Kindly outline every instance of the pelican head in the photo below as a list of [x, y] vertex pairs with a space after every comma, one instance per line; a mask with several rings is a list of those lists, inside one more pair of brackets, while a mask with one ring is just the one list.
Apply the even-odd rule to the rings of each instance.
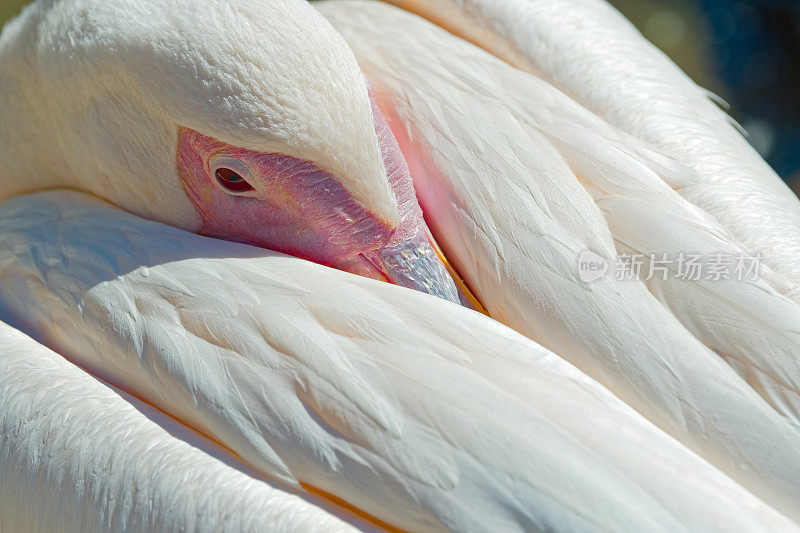
[[10, 174], [0, 178], [0, 196], [63, 185], [91, 192], [139, 215], [198, 233], [261, 246], [373, 278], [382, 279], [458, 301], [457, 288], [437, 254], [417, 202], [408, 170], [394, 138], [374, 102], [352, 53], [337, 32], [303, 0], [169, 0], [64, 0], [57, 2], [39, 0], [5, 30], [0, 42], [0, 82], [7, 94], [0, 96], [0, 138], [6, 140], [0, 159]]

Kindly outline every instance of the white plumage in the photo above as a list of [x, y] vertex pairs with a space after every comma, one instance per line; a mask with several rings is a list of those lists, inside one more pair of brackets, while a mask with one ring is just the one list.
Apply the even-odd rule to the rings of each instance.
[[727, 529], [742, 526], [756, 530], [792, 529], [788, 521], [644, 419], [604, 389], [558, 357], [490, 319], [439, 299], [251, 247], [204, 238], [140, 219], [84, 197], [59, 191], [7, 201], [0, 215], [0, 275], [5, 315], [88, 369], [216, 439], [257, 469], [290, 486], [309, 485], [333, 494], [392, 525], [411, 530], [624, 530]]
[[[303, 498], [271, 485], [266, 479], [222, 447], [147, 404], [95, 378], [18, 331], [0, 323], [0, 517], [0, 532], [45, 531], [49, 532], [142, 531], [166, 530], [185, 531], [354, 531], [351, 526], [331, 514], [335, 508], [320, 509], [321, 502], [306, 494]], [[349, 520], [361, 526], [357, 519], [348, 515]]]
[[[800, 264], [796, 245], [797, 203], [699, 90], [638, 37], [603, 2], [571, 0], [560, 4], [480, 0], [398, 1], [523, 69], [521, 70], [407, 12], [369, 0], [316, 3], [352, 48], [404, 150], [427, 221], [448, 256], [495, 320], [438, 299], [258, 248], [209, 239], [136, 217], [88, 196], [63, 190], [13, 198], [0, 205], [0, 317], [58, 353], [0, 322], [0, 530], [343, 530], [381, 526], [430, 531], [596, 530], [637, 531], [795, 530], [800, 492], [799, 308], [795, 302]], [[303, 2], [155, 2], [66, 0], [37, 3], [0, 37], [0, 135], [0, 162], [19, 162], [0, 182], [0, 198], [59, 185], [86, 189], [140, 215], [198, 232], [198, 222], [175, 177], [175, 132], [185, 125], [253, 150], [280, 150], [337, 171], [354, 197], [389, 220], [395, 208], [379, 169], [363, 81], [342, 39]], [[769, 268], [749, 282], [619, 281], [609, 277], [587, 284], [578, 278], [577, 259], [587, 249], [612, 262], [617, 252], [763, 254]], [[367, 515], [367, 520], [339, 507], [342, 502]], [[189, 68], [170, 77], [172, 64]]]
[[68, 187], [90, 192], [141, 216], [196, 232], [201, 224], [176, 173], [176, 152], [180, 128], [191, 128], [238, 147], [265, 152], [278, 152], [310, 161], [332, 172], [357, 199], [389, 221], [397, 216], [373, 126], [373, 118], [363, 78], [343, 39], [303, 0], [206, 0], [202, 1], [76, 0], [54, 2], [41, 0], [32, 4], [3, 30], [0, 45], [0, 160], [8, 163], [0, 178], [0, 199], [45, 188]]
[[[615, 130], [545, 82], [513, 68], [486, 53], [407, 13], [375, 2], [329, 2], [318, 6], [350, 44], [388, 111], [409, 160], [428, 220], [443, 248], [492, 315], [562, 355], [608, 387], [651, 420], [754, 491], [791, 513], [800, 497], [800, 459], [797, 438], [800, 331], [800, 308], [765, 281], [651, 281], [652, 296], [642, 283], [616, 280], [613, 275], [589, 284], [579, 281], [577, 264], [580, 253], [589, 249], [613, 262], [614, 247], [647, 253], [691, 251], [705, 253], [746, 254], [741, 245], [715, 220], [672, 190], [693, 177], [692, 171], [651, 151], [641, 142]], [[754, 386], [752, 390], [705, 346], [714, 348]], [[759, 391], [790, 423], [757, 397]], [[766, 434], [784, 444], [765, 445]], [[788, 454], [776, 462], [775, 450]]]
[[753, 254], [762, 254], [765, 264], [788, 279], [787, 294], [797, 301], [800, 294], [800, 203], [791, 191], [739, 133], [728, 116], [713, 102], [710, 94], [698, 86], [660, 51], [652, 45], [622, 16], [603, 0], [571, 0], [555, 2], [537, 2], [528, 0], [387, 0], [392, 3], [426, 16], [516, 66], [541, 77], [614, 125], [646, 141], [667, 155], [675, 158], [695, 171], [699, 179], [678, 188], [681, 195], [713, 216]]

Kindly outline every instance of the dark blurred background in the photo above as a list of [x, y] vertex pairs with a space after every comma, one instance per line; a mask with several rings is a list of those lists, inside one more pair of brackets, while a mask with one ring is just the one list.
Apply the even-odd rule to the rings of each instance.
[[696, 81], [724, 98], [731, 106], [730, 113], [748, 132], [749, 141], [773, 167], [796, 191], [800, 193], [800, 0], [611, 0], [612, 4], [630, 19], [648, 39], [664, 51]]
[[[610, 0], [612, 4], [630, 19], [646, 37], [665, 52], [697, 82], [724, 98], [731, 106], [730, 113], [748, 132], [750, 142], [796, 191], [800, 193], [800, 0]], [[28, 0], [0, 0], [0, 24], [18, 12]]]
[[31, 0], [0, 0], [0, 24], [4, 24], [7, 20], [16, 14], [20, 11], [23, 5], [27, 4]]

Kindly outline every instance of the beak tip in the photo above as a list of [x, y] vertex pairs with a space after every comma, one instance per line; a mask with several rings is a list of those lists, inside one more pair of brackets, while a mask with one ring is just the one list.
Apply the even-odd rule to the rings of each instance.
[[468, 308], [483, 311], [480, 305], [460, 278], [452, 269], [431, 238], [423, 231], [417, 231], [413, 237], [397, 242], [391, 242], [367, 257], [384, 275], [392, 283], [433, 295]]

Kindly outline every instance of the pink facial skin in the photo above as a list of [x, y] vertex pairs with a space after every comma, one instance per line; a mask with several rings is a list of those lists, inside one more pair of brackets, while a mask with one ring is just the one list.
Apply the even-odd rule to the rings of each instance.
[[[202, 232], [207, 235], [269, 248], [328, 265], [356, 256], [363, 251], [377, 249], [387, 241], [393, 230], [361, 207], [331, 175], [308, 162], [280, 154], [266, 154], [243, 149], [220, 142], [192, 130], [184, 130], [180, 136], [178, 165], [185, 187], [203, 222]], [[250, 172], [242, 172], [242, 167], [235, 168], [255, 189], [240, 195], [230, 194], [217, 184], [212, 165], [214, 159], [228, 158], [241, 162]]]
[[[399, 224], [393, 229], [361, 206], [331, 174], [306, 161], [278, 153], [262, 153], [231, 146], [189, 129], [182, 130], [179, 137], [178, 168], [185, 189], [201, 217], [203, 234], [271, 249], [357, 274], [394, 283], [440, 296], [451, 301], [460, 302], [457, 289], [431, 244], [430, 233], [424, 221], [406, 162], [388, 125], [373, 99], [372, 104], [375, 126], [389, 183], [397, 199]], [[232, 169], [249, 183], [253, 190], [233, 194], [221, 186], [215, 174], [217, 168]]]

